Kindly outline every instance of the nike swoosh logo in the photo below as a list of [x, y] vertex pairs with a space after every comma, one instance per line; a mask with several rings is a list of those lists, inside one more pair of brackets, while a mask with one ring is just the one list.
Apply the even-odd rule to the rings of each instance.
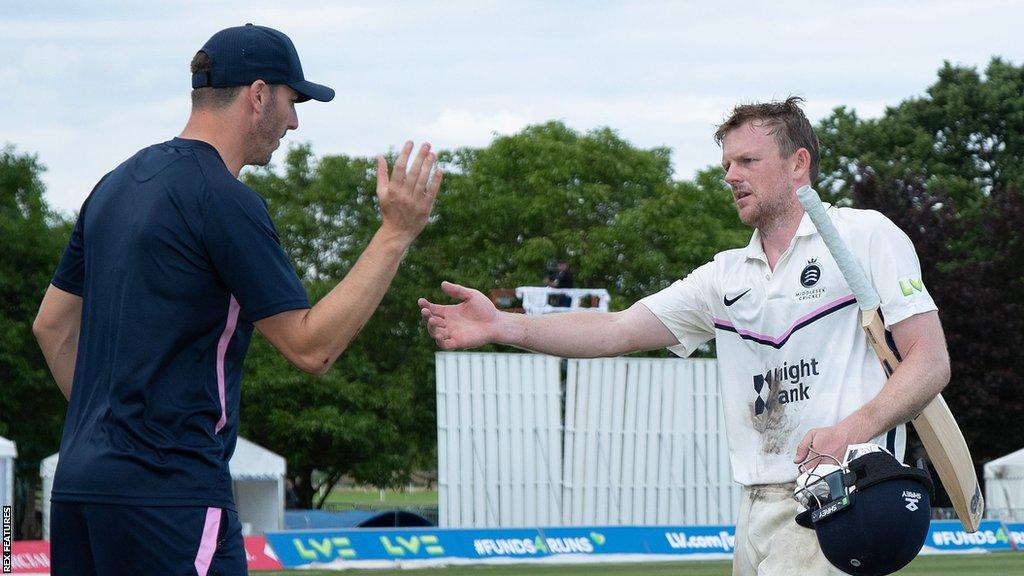
[[730, 299], [727, 295], [723, 295], [723, 301], [726, 307], [730, 306], [740, 299], [750, 291], [750, 288], [734, 298]]

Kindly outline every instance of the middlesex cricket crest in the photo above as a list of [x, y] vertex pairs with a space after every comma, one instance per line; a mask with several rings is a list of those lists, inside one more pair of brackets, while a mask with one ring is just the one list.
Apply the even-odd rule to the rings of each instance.
[[798, 290], [794, 295], [795, 299], [799, 301], [816, 300], [824, 297], [827, 291], [823, 283], [819, 285], [822, 275], [822, 270], [817, 261], [817, 257], [812, 257], [807, 260], [807, 264], [802, 270], [799, 278], [799, 282], [802, 289]]

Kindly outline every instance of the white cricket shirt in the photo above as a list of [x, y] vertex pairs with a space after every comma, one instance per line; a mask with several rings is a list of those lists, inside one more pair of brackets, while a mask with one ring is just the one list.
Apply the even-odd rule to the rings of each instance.
[[[709, 339], [715, 339], [734, 480], [744, 485], [770, 484], [794, 481], [799, 473], [793, 461], [798, 443], [809, 429], [834, 425], [877, 395], [887, 379], [863, 332], [855, 299], [809, 217], [805, 213], [792, 243], [771, 271], [756, 229], [747, 247], [720, 252], [713, 260], [667, 288], [641, 300], [674, 334], [680, 343], [669, 349], [684, 358]], [[826, 211], [879, 294], [882, 313], [887, 327], [916, 314], [937, 309], [922, 282], [919, 261], [909, 238], [882, 214], [874, 211], [826, 206]], [[887, 447], [902, 460], [905, 444], [905, 427], [900, 427], [872, 441]]]

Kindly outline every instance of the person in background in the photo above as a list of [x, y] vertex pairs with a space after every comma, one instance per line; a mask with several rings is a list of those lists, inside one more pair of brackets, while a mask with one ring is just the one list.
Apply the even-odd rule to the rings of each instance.
[[[546, 281], [547, 287], [560, 288], [573, 288], [573, 273], [567, 261], [559, 259], [554, 269], [549, 271]], [[553, 295], [549, 298], [549, 304], [553, 306], [568, 307], [571, 305], [571, 296], [563, 294]]]

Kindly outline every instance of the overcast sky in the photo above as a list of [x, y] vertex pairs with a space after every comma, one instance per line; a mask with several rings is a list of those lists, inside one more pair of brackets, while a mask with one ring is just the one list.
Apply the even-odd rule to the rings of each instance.
[[285, 142], [310, 142], [315, 153], [372, 156], [411, 139], [444, 148], [487, 145], [495, 134], [510, 134], [528, 125], [558, 118], [579, 131], [609, 125], [637, 147], [670, 146], [677, 178], [690, 178], [696, 170], [719, 161], [719, 152], [710, 135], [734, 103], [802, 95], [813, 123], [840, 104], [852, 107], [863, 117], [873, 117], [908, 97], [924, 94], [944, 60], [982, 68], [996, 54], [1018, 65], [1024, 61], [1020, 27], [1024, 19], [1024, 2], [931, 0], [926, 2], [834, 1], [711, 2], [453, 1], [228, 2], [181, 0], [169, 2], [0, 1], [0, 142], [37, 155], [46, 168], [47, 201], [62, 210], [76, 211], [99, 177], [140, 148], [178, 135], [189, 113], [189, 60], [208, 38], [220, 28], [252, 22], [286, 31], [297, 46], [307, 79], [334, 87], [338, 96], [330, 103], [309, 102], [298, 107], [300, 126]]

